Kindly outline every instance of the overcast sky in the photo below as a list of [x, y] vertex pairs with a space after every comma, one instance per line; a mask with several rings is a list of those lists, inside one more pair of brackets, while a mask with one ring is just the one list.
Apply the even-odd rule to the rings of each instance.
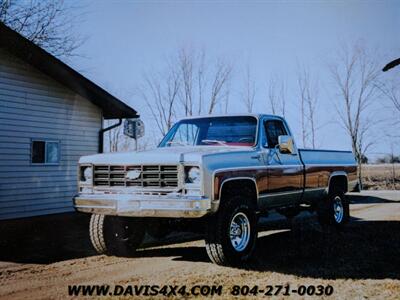
[[[255, 112], [268, 112], [267, 93], [267, 83], [271, 75], [279, 76], [287, 82], [288, 98], [288, 121], [298, 140], [300, 139], [300, 117], [298, 109], [297, 87], [295, 74], [299, 63], [307, 66], [320, 83], [320, 101], [317, 120], [322, 127], [318, 132], [318, 146], [324, 148], [351, 149], [349, 138], [337, 122], [338, 118], [332, 103], [335, 99], [335, 91], [327, 70], [327, 64], [332, 62], [341, 43], [360, 41], [371, 48], [377, 49], [383, 66], [390, 60], [400, 56], [400, 1], [319, 1], [292, 1], [279, 3], [266, 1], [227, 2], [203, 1], [84, 1], [83, 9], [86, 13], [78, 27], [80, 33], [89, 38], [79, 51], [87, 57], [74, 57], [70, 64], [89, 78], [138, 110], [147, 124], [147, 135], [153, 132], [151, 119], [143, 100], [133, 94], [142, 79], [143, 72], [154, 69], [163, 64], [167, 56], [173, 54], [180, 46], [204, 48], [210, 56], [222, 56], [233, 63], [234, 69], [230, 106], [232, 112], [242, 112], [245, 108], [238, 98], [243, 82], [243, 69], [248, 62], [257, 84]], [[379, 100], [371, 109], [376, 110], [377, 118], [395, 121], [396, 116], [387, 101]], [[390, 145], [386, 137], [378, 141], [370, 151], [371, 156], [390, 151]], [[381, 130], [389, 131], [394, 130], [388, 122], [377, 126], [374, 134], [378, 135]], [[394, 146], [395, 152], [400, 153], [399, 140]]]

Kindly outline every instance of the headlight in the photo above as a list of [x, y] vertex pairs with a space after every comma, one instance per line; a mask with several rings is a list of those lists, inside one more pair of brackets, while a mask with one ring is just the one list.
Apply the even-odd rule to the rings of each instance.
[[197, 184], [200, 183], [201, 176], [199, 167], [191, 167], [188, 172], [187, 174], [187, 178], [189, 183], [193, 183]]
[[92, 183], [93, 171], [91, 166], [83, 166], [85, 167], [81, 167], [81, 176], [80, 181], [83, 183], [87, 183], [91, 184]]

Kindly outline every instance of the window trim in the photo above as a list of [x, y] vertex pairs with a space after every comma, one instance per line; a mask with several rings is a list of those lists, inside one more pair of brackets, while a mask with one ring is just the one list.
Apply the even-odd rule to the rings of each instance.
[[[30, 165], [35, 166], [55, 166], [60, 165], [61, 157], [61, 140], [55, 139], [35, 138], [31, 138], [31, 143], [30, 150], [31, 148], [30, 155]], [[43, 142], [45, 143], [44, 152], [44, 162], [42, 163], [35, 163], [32, 161], [33, 155], [33, 146], [34, 142]], [[54, 162], [50, 163], [46, 162], [47, 152], [47, 143], [57, 143], [58, 145], [58, 158], [57, 162]]]

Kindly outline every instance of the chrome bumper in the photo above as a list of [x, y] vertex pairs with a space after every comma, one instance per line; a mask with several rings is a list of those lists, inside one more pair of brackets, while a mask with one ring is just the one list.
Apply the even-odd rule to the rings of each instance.
[[118, 194], [80, 194], [74, 197], [74, 205], [76, 209], [81, 212], [109, 215], [141, 217], [160, 217], [183, 218], [195, 218], [202, 217], [211, 211], [211, 201], [207, 198], [199, 196], [172, 196], [164, 195], [162, 196], [154, 195]]

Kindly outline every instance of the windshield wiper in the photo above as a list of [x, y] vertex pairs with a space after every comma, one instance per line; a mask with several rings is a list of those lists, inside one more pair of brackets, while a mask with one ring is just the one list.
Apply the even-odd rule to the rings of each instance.
[[217, 140], [205, 139], [201, 141], [202, 143], [209, 144], [215, 144], [226, 145], [226, 142], [225, 141]]
[[189, 144], [178, 141], [168, 141], [167, 144], [170, 145], [176, 144], [177, 145], [184, 146], [188, 146]]

